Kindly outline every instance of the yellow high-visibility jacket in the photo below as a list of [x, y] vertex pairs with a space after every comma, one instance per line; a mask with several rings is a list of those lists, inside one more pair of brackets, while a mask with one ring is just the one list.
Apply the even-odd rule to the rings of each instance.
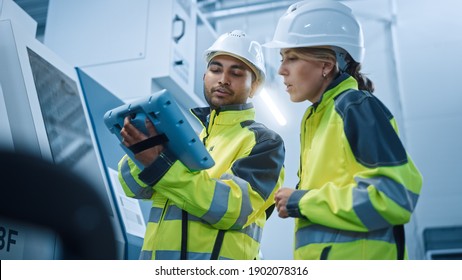
[[294, 259], [389, 259], [406, 258], [403, 225], [408, 222], [417, 202], [422, 184], [422, 177], [405, 150], [399, 138], [397, 126], [391, 113], [377, 98], [367, 92], [359, 91], [356, 80], [344, 73], [334, 80], [323, 95], [321, 100], [308, 108], [301, 123], [301, 162], [298, 174], [300, 180], [297, 189], [289, 198], [287, 208], [290, 216], [296, 218], [296, 226], [294, 252]]
[[127, 196], [142, 199], [152, 199], [152, 206], [140, 258], [145, 259], [232, 259], [247, 260], [257, 258], [263, 229], [267, 218], [266, 210], [271, 209], [274, 202], [274, 191], [283, 184], [284, 174], [283, 164], [285, 153], [284, 145], [281, 137], [263, 125], [254, 121], [255, 111], [252, 104], [224, 106], [212, 111], [208, 107], [193, 109], [192, 113], [202, 122], [204, 128], [200, 136], [215, 163], [214, 167], [200, 171], [191, 171], [166, 149], [157, 160], [141, 172], [128, 156], [124, 156], [119, 164], [119, 179]]

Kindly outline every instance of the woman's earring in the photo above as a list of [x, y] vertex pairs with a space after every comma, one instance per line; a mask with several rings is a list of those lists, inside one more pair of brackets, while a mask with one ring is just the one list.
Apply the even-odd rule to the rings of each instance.
[[327, 74], [325, 72], [321, 75], [325, 78]]

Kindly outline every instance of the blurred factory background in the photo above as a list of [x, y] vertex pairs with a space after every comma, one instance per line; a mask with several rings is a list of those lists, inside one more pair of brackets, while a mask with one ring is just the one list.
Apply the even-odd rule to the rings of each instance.
[[[108, 219], [114, 227], [117, 259], [137, 259], [141, 244], [149, 205], [125, 197], [117, 182], [117, 163], [123, 152], [116, 140], [104, 127], [102, 116], [107, 110], [165, 88], [176, 97], [183, 109], [205, 104], [202, 94], [202, 77], [205, 64], [201, 53], [222, 33], [239, 28], [261, 43], [271, 40], [278, 19], [294, 1], [260, 0], [0, 0], [0, 148], [7, 150], [32, 154], [41, 159], [58, 163], [76, 172], [92, 183], [110, 212]], [[461, 64], [462, 35], [461, 2], [450, 0], [346, 0], [341, 2], [351, 7], [360, 20], [364, 31], [366, 52], [363, 70], [376, 84], [376, 94], [396, 116], [404, 144], [424, 176], [424, 184], [420, 199], [410, 222], [405, 228], [410, 259], [462, 259], [462, 181], [459, 177], [462, 169], [462, 92], [457, 80], [457, 72]], [[298, 181], [296, 175], [299, 164], [299, 125], [303, 114], [309, 103], [294, 104], [290, 102], [277, 71], [280, 57], [277, 50], [265, 49], [268, 77], [264, 90], [252, 100], [257, 110], [257, 119], [279, 133], [284, 139], [286, 147], [286, 186], [294, 187]], [[0, 259], [53, 259], [63, 257], [62, 243], [54, 232], [16, 220], [0, 212]], [[264, 259], [292, 259], [293, 219], [280, 219], [275, 212], [269, 220], [263, 233], [262, 254]], [[50, 194], [49, 199], [63, 201], [74, 199]], [[1, 182], [1, 193], [16, 186]], [[18, 207], [33, 211], [18, 197]], [[47, 186], [31, 181], [45, 193]], [[55, 215], [64, 215], [58, 207]], [[55, 204], [42, 201], [51, 207]]]

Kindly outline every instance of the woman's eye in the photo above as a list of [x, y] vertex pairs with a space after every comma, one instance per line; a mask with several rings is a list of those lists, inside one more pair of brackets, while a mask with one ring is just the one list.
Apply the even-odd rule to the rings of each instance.
[[286, 58], [281, 58], [280, 62], [283, 63], [281, 62], [288, 61], [293, 61], [297, 60], [297, 57], [284, 57]]

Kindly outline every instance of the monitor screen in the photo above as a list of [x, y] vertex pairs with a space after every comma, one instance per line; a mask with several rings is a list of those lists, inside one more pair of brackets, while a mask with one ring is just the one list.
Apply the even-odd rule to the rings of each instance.
[[28, 48], [28, 55], [44, 123], [53, 160], [57, 164], [62, 165], [75, 172], [85, 178], [91, 185], [95, 186], [103, 198], [107, 207], [113, 215], [105, 185], [95, 151], [76, 82], [33, 51]]

